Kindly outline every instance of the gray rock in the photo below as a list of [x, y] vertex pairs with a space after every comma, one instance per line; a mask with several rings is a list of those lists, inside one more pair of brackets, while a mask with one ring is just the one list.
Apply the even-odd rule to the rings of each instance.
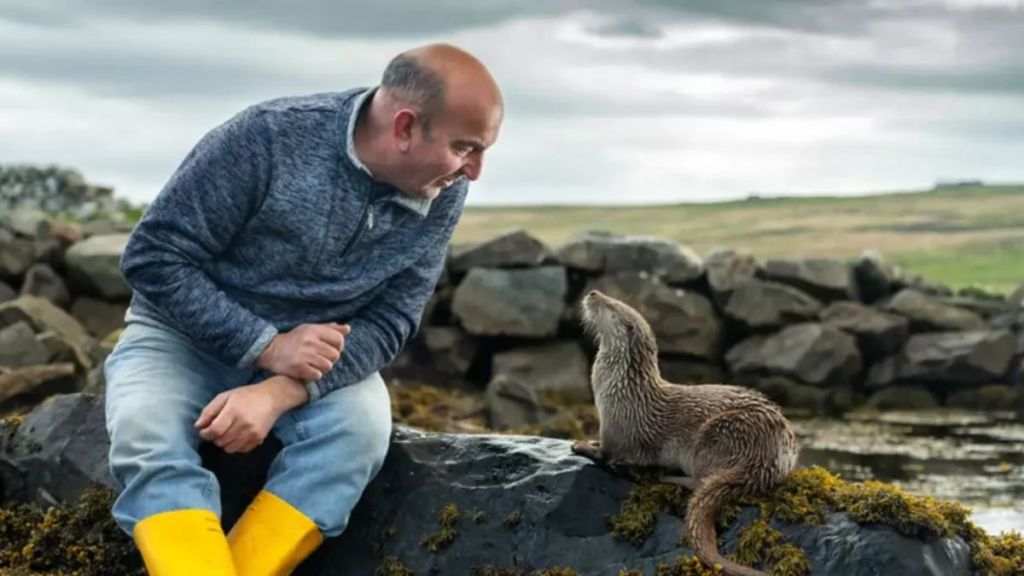
[[0, 456], [1, 470], [8, 470], [0, 479], [7, 499], [34, 502], [42, 506], [74, 501], [89, 487], [98, 485], [116, 488], [109, 473], [107, 459], [109, 444], [106, 428], [102, 398], [81, 394], [60, 395], [34, 409], [20, 425], [9, 447]]
[[495, 355], [493, 359], [493, 376], [487, 388], [486, 399], [491, 426], [499, 429], [517, 427], [542, 421], [556, 411], [559, 405], [592, 402], [592, 395], [589, 380], [589, 361], [576, 341], [565, 341], [510, 350]]
[[803, 383], [821, 386], [834, 386], [850, 383], [858, 374], [862, 367], [861, 357], [853, 337], [837, 329], [820, 324], [808, 322], [789, 326], [774, 334], [754, 336], [742, 341], [727, 352], [726, 359], [732, 373], [751, 372], [765, 374], [776, 374], [791, 377]]
[[724, 305], [735, 288], [742, 284], [752, 280], [761, 272], [761, 264], [751, 253], [730, 249], [717, 249], [705, 256], [708, 283], [714, 299], [719, 305]]
[[61, 339], [74, 349], [77, 363], [87, 371], [97, 362], [92, 353], [98, 344], [79, 323], [71, 316], [45, 299], [33, 296], [21, 296], [15, 300], [0, 304], [0, 328], [21, 321], [27, 321], [37, 333], [51, 331], [59, 335]]
[[75, 301], [70, 310], [71, 315], [93, 336], [99, 339], [104, 338], [112, 332], [125, 326], [124, 317], [128, 305], [124, 303], [111, 303], [87, 297], [79, 297]]
[[49, 225], [50, 216], [46, 213], [40, 210], [31, 208], [18, 208], [0, 217], [0, 225], [8, 229], [18, 236], [29, 239], [32, 239], [44, 236]]
[[572, 238], [556, 252], [559, 261], [568, 267], [593, 272], [603, 272], [611, 274], [622, 272], [641, 271], [649, 273], [671, 283], [683, 283], [699, 279], [704, 273], [703, 261], [690, 248], [674, 242], [642, 236], [626, 236], [597, 232], [586, 232]]
[[656, 336], [659, 352], [681, 354], [703, 359], [718, 359], [721, 354], [723, 324], [710, 300], [698, 292], [666, 285], [657, 278], [643, 273], [621, 273], [600, 277], [589, 283], [583, 291], [582, 295], [596, 289], [633, 307], [648, 321]]
[[69, 273], [69, 279], [86, 290], [110, 300], [127, 298], [131, 296], [131, 289], [120, 272], [120, 259], [129, 238], [130, 234], [109, 234], [91, 237], [75, 244], [68, 249], [65, 255]]
[[11, 286], [0, 280], [0, 303], [4, 303], [17, 298], [18, 294]]
[[916, 289], [909, 288], [899, 291], [885, 306], [886, 310], [906, 317], [911, 321], [911, 331], [920, 332], [960, 330], [978, 330], [985, 327], [985, 322], [980, 316], [968, 310], [949, 305]]
[[1018, 309], [1024, 308], [1024, 283], [1021, 283], [1007, 299], [1009, 305]]
[[830, 390], [800, 382], [792, 378], [776, 374], [760, 375], [752, 373], [738, 374], [734, 383], [761, 391], [772, 401], [785, 408], [801, 410], [814, 414], [819, 414], [825, 409]]
[[725, 315], [739, 322], [751, 330], [760, 330], [776, 328], [788, 324], [814, 319], [822, 308], [822, 304], [814, 298], [795, 288], [774, 282], [754, 280], [737, 286], [727, 301], [724, 311]]
[[859, 296], [851, 267], [844, 262], [837, 260], [815, 258], [802, 260], [788, 259], [773, 259], [766, 261], [763, 271], [764, 276], [769, 280], [792, 286], [820, 300], [827, 302], [838, 300], [857, 300]]
[[467, 332], [476, 335], [500, 335], [530, 337], [550, 337], [556, 333], [567, 290], [566, 270], [559, 266], [546, 266], [530, 269], [472, 269], [456, 289], [452, 304], [453, 312]]
[[539, 240], [524, 230], [517, 230], [477, 244], [453, 246], [449, 265], [452, 272], [464, 272], [474, 267], [510, 267], [539, 266], [552, 256], [550, 250]]
[[15, 368], [48, 363], [50, 357], [49, 350], [36, 339], [36, 334], [30, 325], [24, 321], [20, 321], [0, 329], [0, 366]]
[[27, 271], [21, 290], [22, 295], [38, 296], [49, 300], [59, 307], [67, 308], [70, 303], [70, 297], [68, 289], [63, 280], [50, 265], [43, 263], [33, 264]]
[[1002, 379], [1007, 373], [1010, 363], [1016, 352], [1016, 343], [1013, 335], [1005, 331], [978, 330], [974, 331], [919, 334], [911, 336], [901, 351], [872, 366], [867, 375], [866, 387], [877, 388], [897, 383], [950, 384], [982, 384]]
[[16, 237], [7, 230], [0, 228], [0, 280], [14, 283], [16, 285], [20, 282], [26, 272], [35, 260], [34, 246], [32, 241]]
[[81, 228], [84, 235], [88, 237], [116, 234], [127, 234], [131, 233], [135, 226], [132, 222], [103, 219], [91, 220], [83, 224]]
[[716, 363], [712, 363], [686, 358], [659, 356], [659, 368], [662, 378], [670, 382], [680, 384], [692, 384], [721, 383], [725, 382], [726, 377], [721, 366]]
[[874, 308], [855, 302], [835, 302], [823, 310], [819, 315], [820, 320], [825, 324], [842, 330], [855, 336], [862, 355], [869, 362], [890, 354], [900, 349], [909, 337], [909, 322], [905, 317], [879, 311]]
[[450, 327], [427, 327], [422, 329], [422, 339], [431, 364], [440, 372], [455, 375], [465, 375], [469, 369], [477, 353], [479, 342], [458, 328]]
[[973, 296], [962, 294], [958, 294], [953, 296], [940, 297], [936, 297], [937, 301], [945, 305], [967, 310], [973, 312], [984, 319], [990, 319], [1006, 312], [1010, 307], [1005, 299], [986, 298]]
[[870, 252], [866, 252], [859, 257], [852, 267], [853, 274], [861, 300], [868, 303], [872, 303], [892, 295], [893, 289], [892, 268], [884, 263], [880, 255]]

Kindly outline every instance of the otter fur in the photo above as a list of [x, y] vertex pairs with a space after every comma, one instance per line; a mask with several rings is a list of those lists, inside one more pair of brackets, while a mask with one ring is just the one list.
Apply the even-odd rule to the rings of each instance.
[[796, 465], [799, 449], [795, 434], [778, 407], [759, 392], [741, 387], [715, 384], [681, 385], [668, 382], [660, 377], [655, 336], [647, 321], [627, 304], [593, 290], [582, 301], [584, 328], [597, 339], [598, 349], [590, 378], [600, 422], [599, 441], [574, 442], [572, 452], [612, 466], [635, 465], [665, 468], [682, 475], [662, 475], [662, 481], [681, 485], [692, 491], [685, 518], [689, 538], [699, 559], [710, 565], [720, 564], [731, 576], [763, 576], [763, 572], [727, 560], [719, 553], [715, 528], [716, 517], [721, 508], [741, 497], [769, 494], [782, 484]]

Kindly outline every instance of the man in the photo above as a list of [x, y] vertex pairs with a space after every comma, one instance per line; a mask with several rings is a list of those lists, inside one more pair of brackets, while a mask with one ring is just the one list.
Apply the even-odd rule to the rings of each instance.
[[[387, 67], [378, 88], [274, 100], [250, 107], [204, 136], [179, 167], [134, 230], [121, 260], [121, 270], [134, 292], [122, 338], [105, 363], [111, 472], [123, 489], [112, 509], [119, 526], [134, 537], [151, 575], [287, 575], [326, 538], [340, 534], [365, 487], [378, 472], [388, 447], [391, 425], [389, 397], [378, 370], [393, 360], [417, 329], [422, 310], [439, 277], [450, 237], [461, 213], [469, 182], [480, 177], [485, 150], [495, 142], [504, 111], [499, 89], [485, 67], [470, 54], [449, 45], [430, 45], [398, 55]], [[263, 441], [271, 429], [284, 446], [269, 469], [267, 484], [226, 537], [220, 527], [219, 487], [213, 474], [203, 468], [195, 448], [202, 439], [231, 452], [247, 452]]]

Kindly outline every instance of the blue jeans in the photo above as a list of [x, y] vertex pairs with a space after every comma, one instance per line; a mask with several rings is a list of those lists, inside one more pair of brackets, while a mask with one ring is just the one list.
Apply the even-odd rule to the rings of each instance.
[[[106, 391], [106, 425], [111, 441], [109, 460], [112, 476], [123, 489], [113, 506], [113, 516], [120, 527], [131, 536], [135, 523], [155, 513], [184, 509], [207, 509], [220, 516], [220, 488], [214, 475], [202, 467], [197, 449], [200, 439], [193, 425], [204, 406], [220, 392], [261, 380], [267, 374], [255, 368], [236, 368], [195, 347], [187, 338], [172, 329], [132, 321], [125, 329], [115, 348], [105, 361]], [[383, 379], [376, 373], [356, 384], [336, 390], [313, 402], [284, 413], [271, 430], [284, 446], [271, 464], [265, 488], [313, 520], [325, 537], [337, 536], [345, 529], [352, 509], [381, 467], [389, 445], [391, 429], [390, 399]]]

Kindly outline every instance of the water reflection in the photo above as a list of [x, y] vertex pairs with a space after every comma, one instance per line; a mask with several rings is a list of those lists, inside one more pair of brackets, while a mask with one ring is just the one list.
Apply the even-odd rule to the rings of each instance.
[[935, 411], [856, 413], [841, 419], [807, 418], [791, 417], [803, 444], [801, 465], [820, 465], [850, 480], [875, 479], [893, 483], [915, 493], [957, 500], [974, 508], [974, 522], [991, 533], [1012, 529], [1024, 531], [1024, 424], [1014, 422], [1013, 414], [943, 410]]

